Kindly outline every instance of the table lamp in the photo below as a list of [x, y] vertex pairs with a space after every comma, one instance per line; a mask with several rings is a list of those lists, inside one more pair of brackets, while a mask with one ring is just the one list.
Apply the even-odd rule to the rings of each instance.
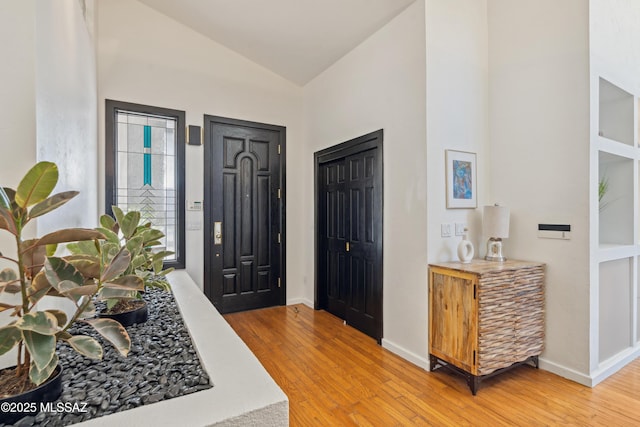
[[489, 237], [487, 244], [487, 252], [484, 260], [502, 262], [507, 260], [502, 253], [502, 238], [509, 238], [509, 208], [495, 204], [494, 206], [484, 206], [483, 211], [483, 231], [484, 235]]

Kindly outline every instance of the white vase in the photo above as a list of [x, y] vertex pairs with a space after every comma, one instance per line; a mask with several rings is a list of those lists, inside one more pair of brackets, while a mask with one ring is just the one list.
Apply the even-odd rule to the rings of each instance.
[[457, 251], [458, 257], [462, 263], [470, 263], [473, 258], [474, 254], [474, 248], [472, 242], [468, 240], [466, 232], [462, 240], [457, 247]]

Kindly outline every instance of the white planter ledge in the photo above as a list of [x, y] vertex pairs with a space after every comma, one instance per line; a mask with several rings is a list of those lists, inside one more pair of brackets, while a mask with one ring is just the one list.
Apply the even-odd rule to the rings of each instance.
[[210, 389], [90, 420], [76, 425], [83, 426], [192, 426], [288, 426], [289, 408], [288, 398], [269, 375], [250, 350], [240, 339], [185, 271], [181, 270], [170, 274], [169, 279], [182, 316], [202, 363], [214, 386]]

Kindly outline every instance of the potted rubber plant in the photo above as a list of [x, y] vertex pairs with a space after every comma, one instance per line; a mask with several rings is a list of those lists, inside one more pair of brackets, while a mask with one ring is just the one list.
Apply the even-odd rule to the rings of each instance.
[[[0, 311], [7, 320], [0, 328], [0, 356], [16, 348], [16, 366], [0, 370], [0, 402], [43, 402], [56, 400], [61, 392], [61, 368], [56, 350], [57, 341], [64, 341], [80, 354], [92, 359], [101, 359], [103, 355], [102, 343], [89, 335], [71, 335], [69, 329], [77, 320], [89, 324], [124, 356], [128, 354], [131, 342], [126, 330], [113, 319], [94, 318], [95, 308], [92, 298], [104, 289], [133, 286], [116, 280], [130, 263], [130, 255], [125, 248], [110, 258], [96, 261], [84, 254], [58, 257], [53, 256], [58, 244], [81, 241], [88, 242], [94, 247], [99, 247], [105, 236], [95, 229], [74, 228], [57, 230], [39, 238], [24, 239], [23, 234], [26, 226], [33, 220], [59, 208], [79, 193], [72, 190], [51, 195], [58, 180], [58, 167], [52, 162], [39, 162], [28, 171], [15, 190], [0, 186], [0, 228], [16, 241], [15, 257], [0, 253], [0, 259], [14, 266], [0, 271]], [[73, 304], [69, 315], [63, 310], [38, 308], [38, 304], [46, 295], [69, 299]], [[3, 421], [11, 423], [25, 415], [17, 413], [3, 413]]]
[[[100, 217], [100, 226], [95, 229], [106, 237], [99, 247], [94, 246], [89, 242], [83, 241], [66, 245], [70, 252], [76, 254], [90, 254], [96, 258], [103, 257], [109, 262], [112, 254], [116, 254], [125, 249], [131, 254], [130, 262], [117, 279], [127, 285], [120, 288], [105, 287], [97, 294], [97, 298], [105, 302], [105, 309], [99, 312], [97, 316], [115, 319], [124, 326], [146, 322], [148, 315], [147, 303], [142, 299], [141, 294], [146, 287], [155, 287], [166, 291], [170, 290], [170, 284], [163, 278], [174, 269], [163, 269], [163, 259], [174, 252], [163, 250], [159, 250], [162, 246], [161, 239], [165, 236], [160, 230], [153, 228], [150, 222], [141, 223], [141, 212], [134, 210], [124, 213], [118, 206], [112, 206], [113, 217], [105, 214]], [[130, 285], [137, 283], [136, 288]]]

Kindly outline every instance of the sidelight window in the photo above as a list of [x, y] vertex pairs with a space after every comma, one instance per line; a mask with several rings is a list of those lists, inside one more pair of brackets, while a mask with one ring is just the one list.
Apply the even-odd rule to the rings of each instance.
[[107, 213], [111, 214], [111, 206], [116, 205], [124, 211], [136, 210], [140, 211], [142, 220], [151, 222], [154, 227], [164, 232], [164, 250], [173, 251], [174, 255], [165, 259], [165, 265], [184, 269], [184, 175], [185, 113], [180, 111], [108, 100], [106, 100], [106, 126], [105, 157], [106, 194], [105, 207]]

